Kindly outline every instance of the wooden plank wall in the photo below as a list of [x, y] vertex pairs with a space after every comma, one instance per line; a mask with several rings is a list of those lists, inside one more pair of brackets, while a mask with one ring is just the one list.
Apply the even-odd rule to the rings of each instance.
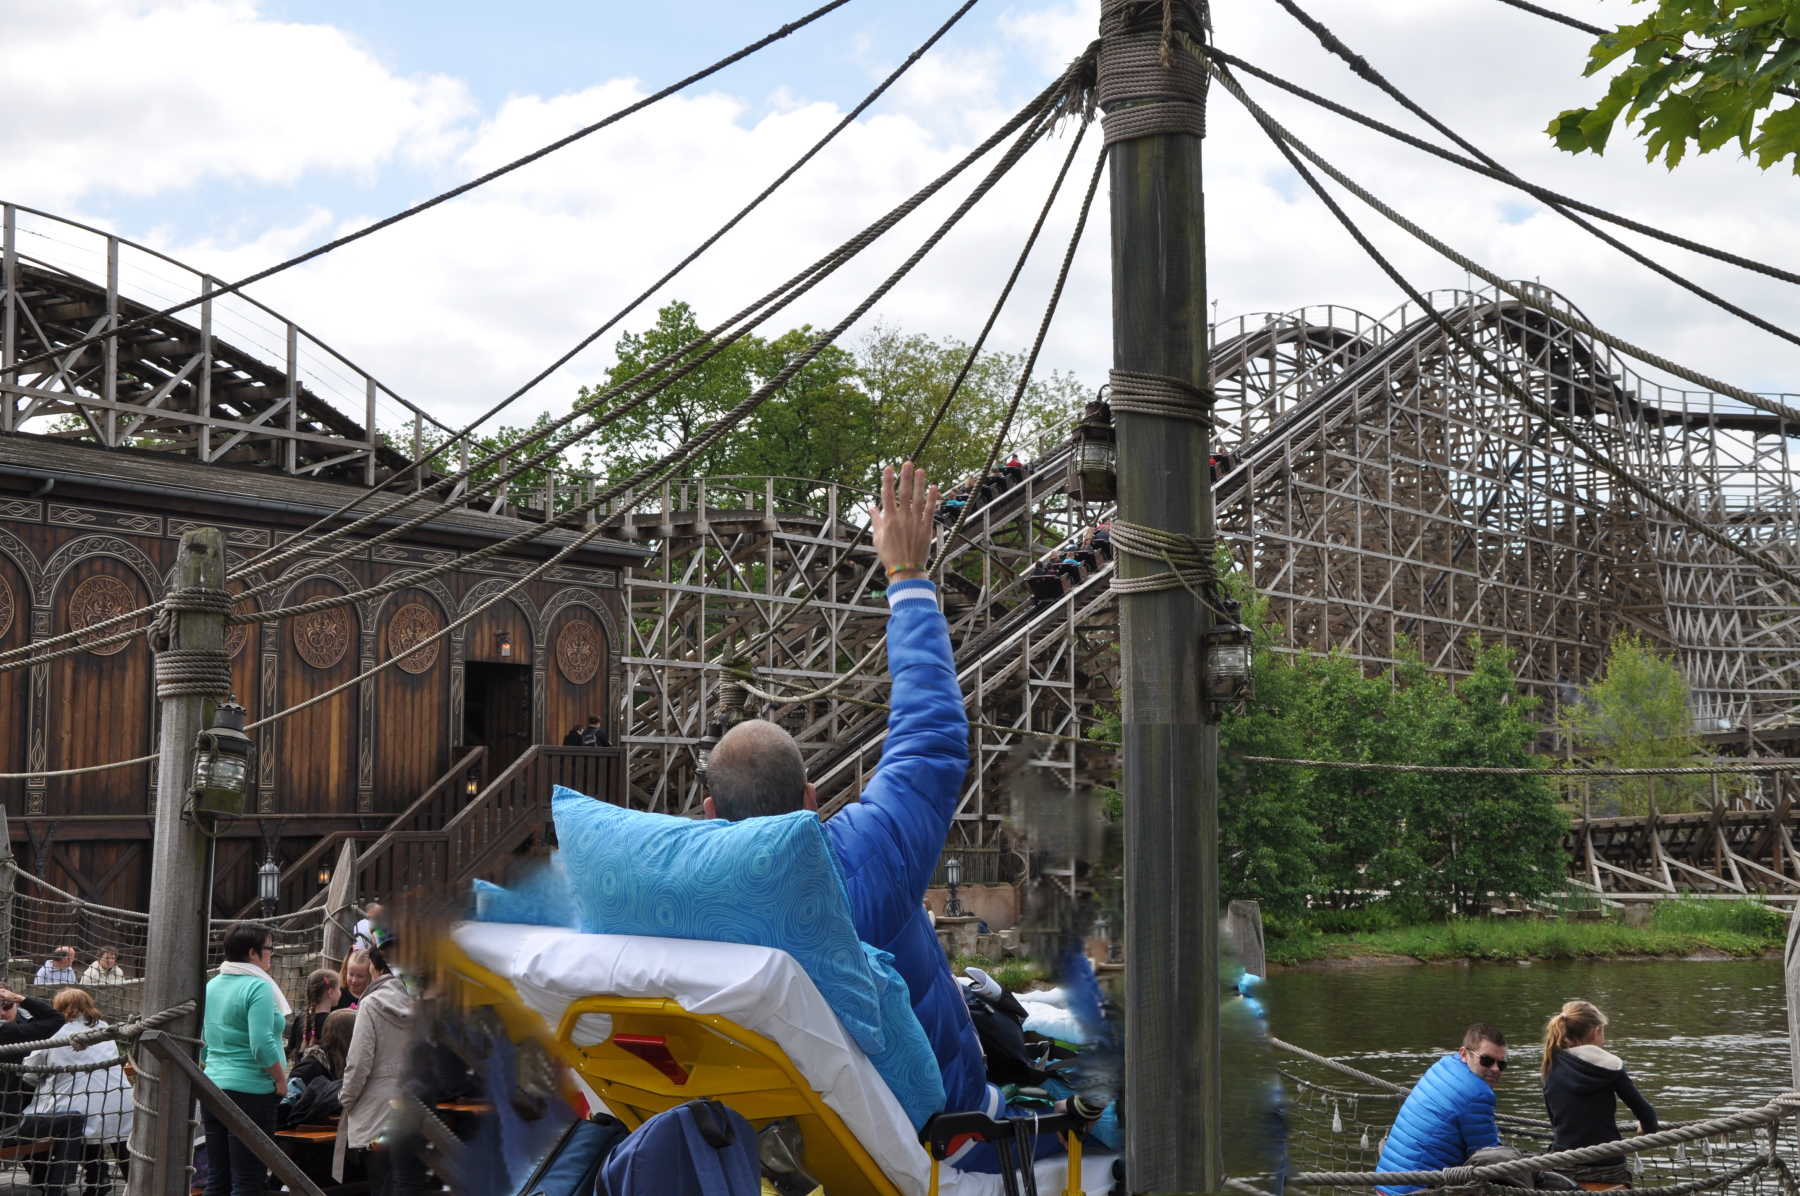
[[[620, 652], [619, 576], [630, 560], [600, 555], [558, 570], [563, 580], [533, 584], [414, 660], [282, 722], [258, 740], [264, 752], [245, 820], [220, 847], [215, 910], [229, 913], [254, 897], [255, 873], [269, 839], [279, 834], [278, 861], [292, 861], [333, 830], [379, 830], [438, 778], [460, 753], [466, 663], [499, 660], [499, 634], [512, 637], [512, 663], [530, 670], [529, 740], [553, 744], [590, 713], [603, 714], [616, 741], [614, 664]], [[184, 529], [200, 523], [223, 525], [239, 560], [285, 531], [230, 507], [169, 516], [86, 498], [78, 506], [0, 495], [0, 650], [71, 630], [73, 618], [140, 606], [160, 596]], [[502, 558], [480, 571], [462, 572], [301, 622], [245, 627], [228, 641], [239, 699], [255, 719], [305, 700], [353, 677], [504, 590], [530, 562]], [[138, 637], [106, 655], [80, 654], [38, 668], [0, 674], [0, 772], [76, 768], [152, 752], [155, 738], [152, 655]], [[0, 782], [20, 864], [49, 883], [97, 902], [132, 909], [147, 908], [152, 769], [143, 766], [79, 777]], [[286, 605], [355, 588], [450, 558], [452, 546], [383, 545], [380, 560], [350, 560], [319, 574], [276, 588], [261, 603]]]

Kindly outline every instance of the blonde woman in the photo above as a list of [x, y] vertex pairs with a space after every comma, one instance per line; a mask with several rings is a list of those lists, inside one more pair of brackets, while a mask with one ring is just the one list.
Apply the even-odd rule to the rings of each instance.
[[[1551, 1017], [1546, 1024], [1542, 1070], [1544, 1099], [1553, 1129], [1552, 1151], [1563, 1151], [1621, 1140], [1616, 1121], [1618, 1100], [1623, 1100], [1638, 1120], [1639, 1133], [1654, 1133], [1659, 1128], [1655, 1110], [1636, 1088], [1620, 1058], [1605, 1049], [1607, 1018], [1597, 1007], [1586, 1001], [1577, 1000], [1566, 1003], [1561, 1012]], [[1564, 1168], [1570, 1178], [1578, 1181], [1629, 1184], [1629, 1173], [1622, 1160], [1586, 1168]]]

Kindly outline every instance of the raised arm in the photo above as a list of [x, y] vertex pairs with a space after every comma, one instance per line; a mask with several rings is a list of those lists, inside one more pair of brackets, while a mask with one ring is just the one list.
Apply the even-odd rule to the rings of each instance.
[[892, 705], [881, 761], [860, 797], [826, 824], [843, 865], [858, 925], [866, 937], [885, 937], [907, 917], [915, 917], [945, 841], [968, 764], [968, 727], [945, 620], [937, 607], [935, 588], [925, 574], [940, 493], [910, 464], [884, 470], [881, 507], [870, 512], [875, 548], [887, 574], [891, 612], [887, 632]]

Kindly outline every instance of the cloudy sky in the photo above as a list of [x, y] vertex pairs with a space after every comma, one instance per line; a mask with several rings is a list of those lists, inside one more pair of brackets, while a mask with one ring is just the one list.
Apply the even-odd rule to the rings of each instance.
[[[0, 197], [116, 231], [220, 277], [237, 277], [413, 203], [587, 123], [751, 41], [806, 10], [808, 2], [691, 0], [678, 6], [561, 0], [355, 0], [0, 0]], [[454, 203], [257, 287], [253, 293], [448, 422], [474, 414], [607, 318], [774, 177], [928, 35], [956, 4], [857, 0], [805, 30], [694, 88]], [[1594, 100], [1600, 86], [1580, 77], [1587, 37], [1491, 0], [1307, 0], [1311, 11], [1422, 104], [1518, 172], [1560, 190], [1754, 258], [1800, 266], [1800, 181], [1723, 151], [1668, 173], [1620, 135], [1605, 159], [1557, 154], [1541, 130], [1558, 111]], [[1093, 36], [1096, 4], [984, 0], [908, 76], [765, 207], [624, 324], [642, 328], [656, 304], [678, 296], [718, 319], [845, 237], [954, 161], [1040, 87]], [[1516, 194], [1253, 84], [1253, 94], [1342, 168], [1475, 258], [1512, 277], [1542, 279], [1613, 331], [1746, 387], [1800, 391], [1800, 352], [1669, 284]], [[1383, 315], [1400, 299], [1230, 99], [1215, 90], [1206, 153], [1210, 285], [1221, 317], [1332, 302]], [[872, 316], [911, 331], [972, 338], [1011, 264], [1067, 142], [1034, 153]], [[1272, 0], [1214, 0], [1217, 43], [1255, 63], [1415, 131], [1427, 132], [1320, 49]], [[1101, 204], [1046, 350], [1045, 363], [1098, 383], [1110, 359], [1106, 235]], [[792, 309], [790, 323], [832, 324], [913, 248], [955, 197], [926, 210]], [[1653, 254], [1783, 326], [1800, 327], [1797, 289], [1661, 246]], [[996, 334], [1000, 347], [1028, 344], [1080, 198], [1071, 185]], [[1463, 275], [1350, 201], [1353, 213], [1421, 286], [1462, 286]], [[611, 362], [612, 333], [521, 404], [522, 414], [562, 406]], [[1596, 24], [1618, 23], [1636, 11], [1624, 0], [1544, 0]]]

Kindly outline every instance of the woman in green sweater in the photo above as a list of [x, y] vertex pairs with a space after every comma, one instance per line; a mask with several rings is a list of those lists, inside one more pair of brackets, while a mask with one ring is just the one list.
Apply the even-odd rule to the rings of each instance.
[[[205, 1074], [258, 1126], [271, 1136], [275, 1133], [278, 1103], [287, 1086], [282, 1035], [289, 1002], [265, 969], [273, 959], [273, 936], [266, 926], [243, 923], [231, 927], [224, 938], [224, 961], [217, 976], [206, 985], [203, 1060]], [[205, 1196], [255, 1196], [263, 1190], [268, 1170], [251, 1148], [234, 1137], [210, 1110], [202, 1109], [208, 1167]]]

